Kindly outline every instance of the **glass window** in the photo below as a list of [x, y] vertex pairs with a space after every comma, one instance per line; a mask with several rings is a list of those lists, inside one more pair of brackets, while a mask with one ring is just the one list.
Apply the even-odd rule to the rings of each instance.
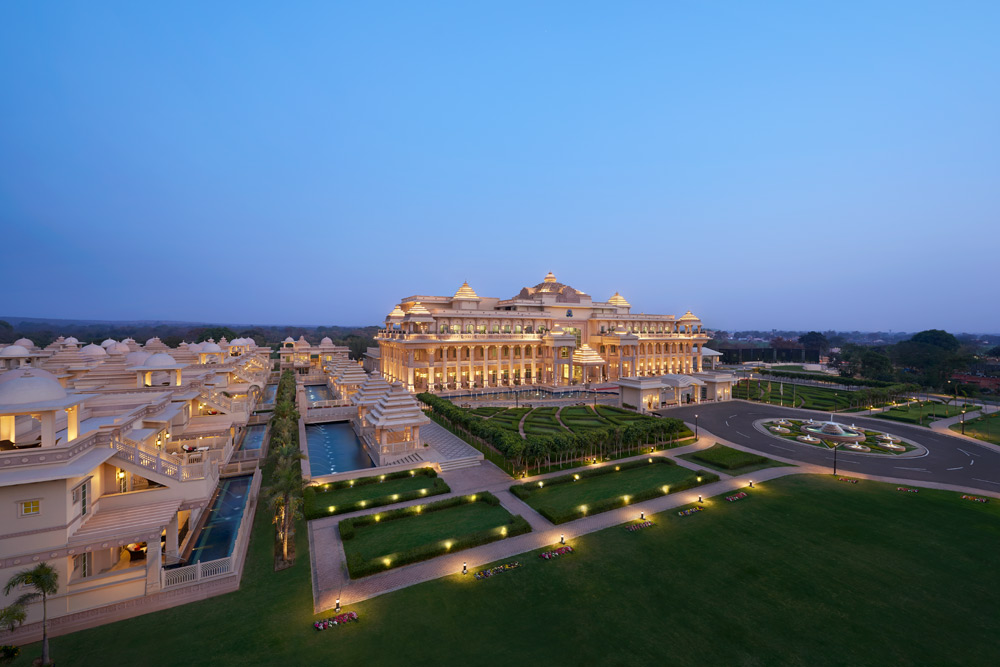
[[37, 500], [20, 501], [20, 512], [22, 516], [36, 515], [40, 513], [40, 501]]

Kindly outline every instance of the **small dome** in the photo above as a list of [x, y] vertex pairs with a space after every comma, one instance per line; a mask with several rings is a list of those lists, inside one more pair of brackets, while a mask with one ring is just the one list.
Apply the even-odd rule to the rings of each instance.
[[455, 294], [453, 299], [463, 299], [478, 300], [479, 298], [475, 291], [472, 289], [466, 281], [461, 286]]
[[691, 311], [687, 311], [678, 321], [700, 321], [699, 318], [693, 315]]
[[191, 352], [200, 352], [205, 344], [203, 343], [195, 343], [187, 346], [187, 350]]
[[323, 337], [320, 343], [321, 346], [332, 346], [333, 344], [332, 339], [328, 337]]
[[296, 343], [297, 346], [307, 348], [312, 346], [308, 343], [308, 341], [303, 337], [305, 336], [300, 336], [300, 337]]
[[293, 343], [295, 342], [293, 338], [289, 336], [290, 337], [285, 337], [287, 338], [283, 340], [283, 343]]
[[104, 357], [108, 354], [105, 348], [94, 344], [90, 344], [82, 348], [81, 353], [84, 356], [90, 358], [99, 358]]
[[26, 369], [19, 376], [7, 381], [0, 383], [0, 405], [20, 405], [48, 401], [54, 401], [67, 398], [67, 392], [51, 374], [44, 375], [36, 369]]
[[223, 351], [218, 344], [213, 342], [211, 343], [206, 343], [200, 350], [201, 353], [218, 353]]
[[12, 370], [0, 374], [0, 384], [10, 381], [23, 376], [24, 374], [29, 373], [34, 376], [46, 377], [58, 382], [58, 378], [52, 373], [41, 368], [28, 367]]
[[551, 272], [548, 272], [543, 281], [543, 282], [548, 283], [552, 283], [557, 282], [557, 280], [554, 274], [550, 271]]
[[152, 354], [144, 351], [129, 352], [126, 357], [126, 363], [133, 366], [138, 366], [143, 364]]
[[608, 303], [617, 306], [626, 307], [630, 307], [630, 305], [624, 297], [617, 292], [609, 299]]
[[72, 337], [65, 338], [63, 341], [64, 345], [77, 345], [79, 342], [77, 338], [70, 336]]
[[124, 354], [126, 355], [130, 353], [128, 345], [124, 343], [116, 343], [113, 345], [108, 347], [107, 350], [108, 354], [117, 355]]
[[147, 358], [142, 366], [154, 368], [153, 367], [169, 366], [176, 365], [175, 359], [167, 353], [156, 353]]
[[160, 343], [160, 339], [158, 337], [154, 337], [152, 338], [147, 340], [144, 346], [148, 346]]
[[101, 347], [105, 348], [106, 349], [118, 342], [113, 339], [108, 338], [101, 343]]
[[2, 349], [0, 349], [0, 358], [22, 358], [30, 356], [28, 350], [22, 346], [17, 344], [13, 344]]
[[18, 345], [26, 349], [30, 349], [34, 347], [34, 343], [29, 339], [22, 337], [14, 342], [14, 345]]

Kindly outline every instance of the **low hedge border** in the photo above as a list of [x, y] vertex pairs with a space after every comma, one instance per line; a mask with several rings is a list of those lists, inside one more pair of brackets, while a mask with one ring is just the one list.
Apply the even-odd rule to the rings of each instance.
[[[421, 561], [530, 532], [531, 526], [521, 515], [512, 515], [505, 525], [464, 535], [450, 540], [440, 541], [363, 562], [356, 554], [349, 554], [347, 558], [348, 571], [352, 578], [358, 578]], [[401, 508], [378, 514], [372, 514], [341, 520], [339, 524], [341, 539], [346, 541], [354, 538], [357, 528], [442, 510], [468, 503], [481, 502], [495, 506], [500, 506], [499, 499], [488, 491], [464, 496], [458, 496], [424, 505]]]
[[[432, 474], [422, 475], [433, 478], [431, 488], [417, 489], [339, 505], [333, 505], [321, 506], [318, 494], [327, 490], [318, 491], [323, 485], [307, 487], [304, 493], [305, 507], [305, 518], [309, 520], [353, 512], [447, 493], [451, 491], [449, 485], [437, 475], [436, 471], [430, 468]], [[410, 476], [407, 474], [394, 477]], [[341, 486], [337, 488], [348, 488]], [[390, 479], [387, 474], [386, 479]]]
[[[669, 485], [659, 485], [628, 495], [628, 502], [621, 496], [616, 496], [588, 504], [585, 511], [578, 508], [560, 513], [550, 511], [546, 509], [536, 509], [540, 514], [554, 524], [559, 524], [626, 506], [626, 505], [684, 490], [716, 481], [720, 478], [714, 473], [703, 470], [694, 471], [695, 477], [687, 481]], [[615, 465], [609, 465], [542, 480], [544, 486], [539, 486], [538, 482], [514, 485], [509, 489], [515, 496], [526, 501], [535, 493], [541, 491], [546, 487], [573, 482], [577, 476], [583, 479], [650, 465], [678, 465], [669, 459], [656, 457], [651, 460], [647, 459], [631, 461]], [[663, 491], [667, 486], [667, 494]]]

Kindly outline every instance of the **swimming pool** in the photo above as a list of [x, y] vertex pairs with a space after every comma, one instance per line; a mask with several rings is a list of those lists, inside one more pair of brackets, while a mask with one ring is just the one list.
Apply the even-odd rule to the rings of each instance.
[[237, 450], [259, 450], [262, 448], [267, 427], [266, 425], [255, 425], [248, 427]]
[[313, 477], [352, 470], [375, 467], [349, 422], [336, 422], [305, 425], [310, 472]]
[[265, 388], [262, 400], [262, 403], [267, 404], [272, 404], [276, 401], [276, 396], [277, 384], [268, 384]]
[[321, 401], [335, 400], [333, 393], [327, 385], [307, 385], [305, 388], [306, 393], [309, 403], [313, 403]]
[[187, 564], [219, 559], [231, 555], [234, 547], [247, 502], [247, 498], [253, 475], [220, 479], [218, 490], [210, 510], [208, 518], [196, 540]]

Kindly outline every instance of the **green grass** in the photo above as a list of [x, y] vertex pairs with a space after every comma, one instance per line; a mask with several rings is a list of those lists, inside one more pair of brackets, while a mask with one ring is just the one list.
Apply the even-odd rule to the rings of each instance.
[[500, 527], [508, 522], [512, 516], [504, 508], [480, 502], [473, 502], [431, 512], [356, 528], [355, 538], [343, 541], [346, 556], [355, 555], [363, 561], [376, 560], [389, 557], [396, 553], [428, 544], [457, 538], [465, 534]]
[[[320, 490], [324, 488], [321, 484], [304, 495], [305, 504], [304, 511], [307, 517], [312, 518], [328, 515], [339, 510], [344, 511], [352, 511], [364, 509], [356, 505], [361, 501], [370, 501], [388, 498], [392, 502], [402, 502], [402, 500], [392, 500], [393, 495], [403, 495], [426, 490], [426, 496], [430, 496], [448, 492], [449, 488], [440, 477], [417, 476], [400, 478], [358, 486], [326, 491]], [[331, 512], [330, 507], [338, 508]]]
[[[259, 514], [241, 589], [234, 593], [51, 639], [52, 656], [59, 664], [106, 665], [110, 646], [117, 655], [142, 656], [143, 666], [313, 664], [330, 658], [372, 665], [510, 664], [512, 654], [536, 655], [540, 647], [563, 662], [596, 662], [609, 665], [658, 664], [790, 665], [865, 664], [995, 664], [997, 648], [994, 592], [1000, 585], [1000, 502], [983, 505], [960, 500], [957, 493], [924, 489], [917, 494], [895, 492], [893, 485], [863, 481], [855, 486], [816, 476], [794, 476], [761, 484], [748, 498], [735, 503], [709, 498], [707, 511], [686, 518], [670, 512], [652, 517], [654, 527], [631, 534], [618, 526], [570, 541], [576, 553], [549, 563], [536, 557], [540, 550], [518, 556], [522, 568], [482, 582], [458, 574], [379, 596], [347, 608], [360, 613], [360, 623], [319, 633], [311, 627], [313, 616], [305, 529], [300, 528], [297, 541], [300, 557], [293, 569], [273, 573], [267, 515]], [[26, 667], [39, 652], [38, 644], [26, 647], [15, 666]], [[182, 636], [163, 628], [186, 629]]]
[[904, 406], [898, 406], [876, 415], [878, 418], [925, 426], [934, 421], [962, 414], [962, 406], [947, 405], [931, 401], [933, 402], [910, 403]]
[[[880, 446], [877, 439], [881, 432], [864, 429], [859, 430], [865, 434], [866, 439], [862, 444], [869, 447], [873, 453], [895, 456], [902, 455], [916, 448], [916, 446], [903, 440], [894, 443], [904, 447], [904, 451], [897, 451]], [[801, 444], [828, 449], [835, 447], [837, 443], [830, 440], [822, 439], [818, 442], [803, 442], [796, 439], [805, 433], [799, 429], [805, 423], [801, 420], [790, 419], [791, 427], [787, 427], [791, 433], [783, 434], [770, 432], [773, 436], [780, 437]]]
[[680, 456], [684, 459], [730, 475], [739, 475], [771, 467], [788, 466], [788, 464], [773, 460], [763, 456], [742, 451], [716, 443], [710, 448]]
[[[617, 498], [627, 495], [632, 496], [649, 489], [675, 485], [692, 480], [697, 476], [696, 472], [678, 465], [658, 464], [643, 466], [591, 477], [582, 477], [577, 481], [543, 487], [537, 491], [533, 491], [524, 499], [527, 504], [546, 516], [556, 516], [568, 513], [583, 505], [591, 506], [608, 499]], [[614, 508], [609, 506], [606, 511]]]
[[[1000, 445], [1000, 413], [991, 413], [987, 416], [977, 418], [973, 420], [967, 420], [965, 426], [965, 434], [978, 439]], [[949, 427], [953, 432], [962, 433], [962, 427], [960, 423]]]
[[541, 407], [531, 411], [525, 419], [523, 428], [526, 434], [531, 435], [549, 435], [565, 433], [566, 431], [559, 423], [556, 417], [557, 408], [553, 407]]
[[733, 397], [758, 401], [774, 405], [828, 411], [841, 411], [851, 409], [851, 397], [857, 392], [804, 385], [794, 385], [785, 381], [782, 394], [781, 389], [781, 382], [775, 379], [770, 381], [750, 380], [749, 398], [747, 394], [747, 382], [741, 381], [733, 389]]

